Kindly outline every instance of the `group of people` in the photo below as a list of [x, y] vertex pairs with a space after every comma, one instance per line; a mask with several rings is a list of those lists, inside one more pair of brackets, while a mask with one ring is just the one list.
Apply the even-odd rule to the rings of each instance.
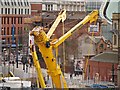
[[23, 68], [24, 72], [26, 68], [26, 72], [28, 72], [28, 68], [29, 66], [32, 67], [33, 63], [33, 59], [31, 55], [28, 56], [28, 57], [25, 55], [23, 55], [21, 59], [21, 61], [23, 65]]
[[[14, 66], [16, 64], [18, 68], [18, 63], [22, 63], [23, 65], [23, 69], [24, 71], [28, 72], [28, 67], [32, 67], [33, 63], [33, 60], [32, 55], [23, 55], [25, 54], [21, 55], [19, 51], [18, 54], [15, 54], [15, 52], [10, 52], [10, 53], [6, 50], [4, 50], [4, 55], [3, 55], [4, 57], [3, 61], [4, 65], [6, 65], [6, 61], [8, 61], [10, 65], [11, 64]], [[27, 70], [25, 70], [25, 69], [26, 69]]]

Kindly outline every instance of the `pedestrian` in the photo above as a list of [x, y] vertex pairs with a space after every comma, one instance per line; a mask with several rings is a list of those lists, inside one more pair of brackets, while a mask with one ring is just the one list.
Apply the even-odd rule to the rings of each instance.
[[14, 65], [15, 63], [14, 60], [11, 62], [14, 67]]
[[10, 53], [10, 57], [9, 64], [13, 64], [14, 60], [15, 57], [14, 57], [13, 53]]
[[28, 67], [29, 61], [29, 57], [28, 57], [25, 62], [26, 68], [26, 74], [28, 71]]
[[28, 71], [28, 63], [26, 63], [26, 74]]
[[18, 55], [16, 55], [16, 68], [18, 68]]
[[95, 73], [95, 83], [98, 83], [99, 81], [99, 73]]
[[33, 60], [32, 55], [29, 55], [29, 62], [31, 68], [33, 64]]
[[70, 79], [72, 79], [72, 72], [70, 75]]
[[26, 55], [23, 55], [22, 58], [23, 69], [25, 72], [25, 66], [27, 58]]

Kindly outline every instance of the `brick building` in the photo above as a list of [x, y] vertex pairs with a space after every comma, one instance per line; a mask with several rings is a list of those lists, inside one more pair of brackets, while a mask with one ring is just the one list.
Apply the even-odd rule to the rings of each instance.
[[95, 77], [95, 74], [98, 73], [99, 73], [99, 80], [102, 81], [113, 81], [114, 78], [114, 82], [117, 82], [117, 70], [118, 60], [117, 53], [108, 52], [104, 52], [104, 53], [99, 54], [94, 57], [92, 57], [89, 61], [89, 62], [86, 74], [86, 78], [92, 79], [92, 81]]
[[[119, 30], [119, 16], [120, 14], [119, 13], [113, 13], [113, 16], [112, 16], [112, 32], [113, 32], [112, 39], [114, 40], [112, 42], [113, 44], [110, 44], [110, 41], [109, 40], [107, 46], [105, 45], [105, 43], [103, 45], [100, 44], [103, 42], [103, 39], [99, 42], [98, 47], [101, 47], [101, 50], [100, 49], [98, 49], [99, 51], [98, 52], [101, 54], [99, 54], [93, 57], [89, 60], [88, 68], [87, 68], [87, 75], [86, 75], [86, 78], [88, 78], [87, 76], [89, 76], [89, 79], [94, 79], [95, 76], [95, 73], [99, 73], [100, 76], [99, 79], [103, 81], [111, 81], [114, 82], [116, 84], [117, 83], [119, 85], [120, 79], [119, 79], [119, 76], [120, 74], [119, 73], [118, 65], [120, 60], [119, 59], [119, 55], [120, 55], [118, 51], [119, 50], [118, 44], [119, 44], [119, 37], [118, 37], [119, 31], [118, 31]], [[105, 50], [105, 48], [103, 48], [103, 45], [104, 45], [109, 48], [108, 49], [107, 48], [108, 52], [104, 52], [104, 51], [102, 51], [102, 50]], [[110, 47], [113, 47], [110, 49]], [[117, 82], [117, 79], [118, 79], [118, 82]], [[102, 53], [100, 53], [102, 51]], [[111, 51], [111, 50], [113, 50]], [[111, 45], [112, 45], [112, 46]]]
[[[118, 55], [117, 54], [118, 58], [118, 75], [117, 73], [118, 77], [117, 79], [118, 81], [117, 83], [119, 87], [120, 85], [120, 68], [119, 70], [120, 66], [120, 13], [118, 8], [118, 13], [113, 13], [112, 16], [112, 28], [113, 36], [112, 34], [113, 38], [113, 52], [116, 52]], [[119, 2], [118, 5], [120, 2], [120, 0]]]
[[31, 6], [31, 14], [32, 16], [36, 15], [40, 16], [38, 15], [41, 15], [42, 11], [42, 2], [30, 2]]
[[12, 46], [10, 47], [15, 47], [17, 46], [13, 46], [12, 43], [12, 29], [14, 26], [14, 43], [19, 46], [20, 45], [24, 44], [23, 43], [22, 37], [24, 33], [24, 20], [23, 20], [24, 18], [29, 16], [31, 13], [31, 7], [29, 2], [28, 1], [28, 0], [23, 1], [25, 2], [21, 1], [14, 1], [14, 2], [11, 0], [6, 0], [8, 1], [2, 0], [0, 2], [0, 18], [1, 22], [0, 20], [1, 27], [0, 27], [2, 38], [2, 42], [3, 40], [2, 46], [3, 48], [7, 48], [10, 44]]
[[66, 11], [75, 11], [73, 12], [80, 11], [85, 11], [85, 4], [86, 4], [84, 0], [79, 0], [81, 1], [77, 0], [71, 0], [73, 1], [69, 0], [59, 0], [61, 1], [55, 0], [42, 0], [43, 4], [42, 5], [42, 10], [45, 11], [60, 11], [62, 9], [66, 9]]

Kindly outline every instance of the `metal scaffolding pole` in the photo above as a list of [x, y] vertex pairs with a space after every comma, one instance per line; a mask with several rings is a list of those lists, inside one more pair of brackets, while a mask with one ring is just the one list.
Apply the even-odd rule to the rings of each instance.
[[[65, 63], [66, 59], [65, 61], [66, 57], [65, 59], [65, 43], [63, 41], [63, 76], [65, 72], [65, 65], [66, 67]], [[63, 27], [63, 36], [65, 32], [64, 27], [64, 22], [62, 23]]]

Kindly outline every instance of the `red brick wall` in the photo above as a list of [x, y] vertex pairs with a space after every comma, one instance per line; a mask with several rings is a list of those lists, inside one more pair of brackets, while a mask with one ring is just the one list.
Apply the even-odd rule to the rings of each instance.
[[[6, 34], [5, 35], [3, 35], [4, 32], [2, 31], [2, 38], [5, 38], [6, 39], [6, 44], [10, 44], [12, 39], [11, 38], [12, 38], [12, 35], [11, 35], [11, 29], [13, 24], [15, 26], [15, 35], [14, 35], [16, 39], [16, 43], [18, 43], [18, 37], [19, 35], [18, 35], [18, 28], [19, 30], [22, 30], [22, 35], [24, 33], [24, 20], [23, 19], [24, 19], [24, 17], [28, 17], [29, 15], [2, 15], [2, 19], [3, 21], [2, 22], [4, 22], [2, 23], [2, 29], [6, 29], [4, 30]], [[22, 18], [22, 23], [18, 23], [18, 19]], [[8, 23], [8, 18], [9, 18], [9, 23]], [[12, 23], [12, 18], [13, 18], [13, 23]], [[10, 42], [7, 41], [10, 40]], [[4, 20], [6, 20], [4, 21]], [[6, 21], [6, 22], [5, 22]]]
[[[41, 11], [42, 13], [42, 4], [40, 3], [38, 4], [31, 4], [31, 15], [38, 15]], [[33, 11], [34, 9], [35, 11], [36, 12]]]
[[[88, 66], [91, 68], [89, 69], [90, 71], [89, 70], [90, 79], [94, 79], [95, 73], [99, 73], [100, 77], [99, 76], [99, 80], [104, 81], [110, 81], [111, 77], [112, 78], [111, 74], [112, 76], [111, 72], [112, 70], [112, 66], [113, 64], [111, 63], [106, 62], [102, 62], [92, 61], [90, 59]], [[117, 72], [117, 64], [114, 64], [114, 66], [114, 70], [116, 71], [114, 71], [116, 76]], [[85, 79], [86, 79], [88, 75], [86, 74]], [[87, 67], [87, 72], [86, 73], [88, 72], [88, 68]], [[116, 78], [115, 79], [116, 81]]]

